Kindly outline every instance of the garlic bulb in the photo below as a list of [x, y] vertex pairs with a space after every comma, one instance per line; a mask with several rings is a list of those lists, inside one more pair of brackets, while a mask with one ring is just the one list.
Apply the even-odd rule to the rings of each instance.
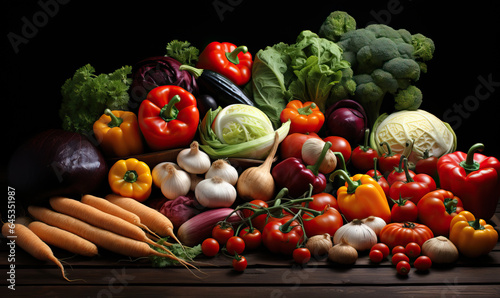
[[229, 207], [233, 204], [236, 199], [237, 195], [235, 187], [221, 178], [216, 176], [208, 179], [205, 179], [199, 182], [195, 189], [195, 196], [198, 202], [203, 206], [208, 208], [212, 208]]
[[160, 175], [163, 175], [163, 180], [161, 180], [161, 192], [166, 198], [171, 200], [175, 199], [179, 196], [185, 195], [190, 191], [191, 180], [189, 174], [181, 169], [176, 169], [175, 165], [171, 164], [167, 164], [165, 168], [165, 172]]
[[204, 152], [199, 149], [199, 144], [197, 141], [193, 141], [190, 146], [190, 148], [184, 149], [178, 153], [177, 159], [177, 163], [181, 168], [190, 173], [195, 174], [203, 174], [207, 172], [211, 165], [210, 157]]
[[180, 168], [178, 165], [172, 162], [161, 162], [154, 167], [152, 171], [152, 176], [153, 182], [156, 187], [161, 188], [161, 183], [167, 174], [166, 169], [166, 168], [169, 164], [174, 166], [175, 168], [179, 170]]
[[329, 250], [333, 245], [331, 238], [331, 237], [328, 233], [324, 233], [326, 234], [312, 236], [312, 237], [307, 240], [305, 247], [309, 249], [309, 250], [313, 256], [321, 256], [327, 254]]
[[359, 219], [355, 219], [350, 222], [344, 225], [337, 230], [334, 236], [334, 244], [338, 244], [342, 242], [346, 244], [350, 245], [359, 251], [369, 250], [373, 245], [377, 243], [377, 237], [376, 233]]
[[329, 249], [328, 254], [329, 259], [334, 262], [347, 265], [354, 264], [358, 258], [358, 254], [357, 250], [353, 247], [347, 244], [342, 242], [333, 246], [333, 247]]
[[380, 233], [380, 232], [386, 225], [386, 223], [382, 218], [374, 216], [370, 216], [362, 220], [362, 222], [372, 229], [378, 237]]
[[432, 238], [423, 243], [422, 248], [422, 254], [428, 256], [433, 263], [445, 264], [443, 263], [453, 263], [458, 259], [459, 255], [458, 249], [456, 247], [449, 239], [443, 236], [438, 236], [433, 238]]
[[219, 159], [215, 161], [214, 161], [209, 169], [205, 174], [205, 178], [211, 178], [217, 176], [223, 179], [232, 185], [235, 186], [237, 182], [238, 178], [238, 171], [224, 159]]
[[[314, 165], [318, 160], [326, 143], [322, 140], [317, 138], [310, 138], [303, 144], [301, 152], [302, 158], [305, 163], [309, 165]], [[333, 151], [328, 149], [326, 153], [324, 158], [319, 167], [319, 172], [325, 174], [330, 173], [334, 171], [337, 165], [337, 159]]]

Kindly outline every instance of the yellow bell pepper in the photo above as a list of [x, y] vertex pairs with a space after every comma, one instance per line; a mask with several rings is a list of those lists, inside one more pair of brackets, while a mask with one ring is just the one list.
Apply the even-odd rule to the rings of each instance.
[[462, 211], [451, 220], [450, 227], [450, 233], [449, 238], [464, 256], [472, 258], [487, 254], [494, 248], [498, 240], [498, 234], [496, 230], [482, 219], [476, 219], [472, 213], [468, 211]]
[[140, 154], [143, 152], [143, 143], [136, 115], [132, 112], [106, 109], [103, 115], [94, 123], [93, 128], [94, 133], [105, 155], [116, 157], [123, 157], [131, 155]]
[[333, 181], [334, 177], [339, 175], [346, 181], [345, 186], [340, 187], [337, 192], [337, 201], [339, 205], [339, 209], [349, 222], [354, 219], [363, 219], [372, 216], [380, 217], [387, 223], [391, 223], [391, 211], [385, 194], [378, 182], [368, 175], [361, 174], [357, 174], [350, 178], [348, 176], [346, 172], [342, 170], [337, 170], [330, 176], [330, 180]]
[[130, 158], [125, 160], [119, 160], [113, 165], [109, 171], [108, 178], [109, 184], [113, 192], [122, 196], [133, 198], [141, 202], [146, 200], [150, 196], [152, 189], [152, 177], [150, 169], [146, 163], [133, 158]]

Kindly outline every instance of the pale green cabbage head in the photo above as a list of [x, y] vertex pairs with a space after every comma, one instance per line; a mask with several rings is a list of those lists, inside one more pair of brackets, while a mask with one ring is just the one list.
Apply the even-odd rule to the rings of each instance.
[[429, 155], [439, 157], [443, 155], [455, 151], [457, 143], [456, 136], [449, 124], [442, 121], [434, 115], [423, 110], [412, 111], [404, 110], [389, 115], [384, 114], [377, 119], [372, 130], [371, 137], [371, 144], [372, 148], [376, 148], [380, 154], [385, 153], [384, 149], [380, 145], [381, 142], [387, 142], [395, 153], [402, 154], [406, 146], [407, 141], [414, 140], [413, 149], [408, 158], [410, 163], [414, 164], [421, 159], [425, 150], [429, 150]]

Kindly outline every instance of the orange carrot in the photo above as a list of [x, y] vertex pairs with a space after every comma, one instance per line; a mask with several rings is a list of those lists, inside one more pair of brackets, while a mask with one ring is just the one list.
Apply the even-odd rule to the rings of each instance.
[[157, 238], [161, 238], [157, 235], [141, 222], [140, 218], [135, 214], [118, 206], [103, 198], [102, 198], [87, 194], [87, 195], [82, 196], [81, 201], [83, 203], [91, 206], [109, 214], [116, 216], [137, 226], [147, 231], [152, 234]]
[[2, 234], [10, 241], [15, 241], [15, 244], [22, 248], [31, 255], [36, 258], [43, 261], [52, 261], [61, 269], [62, 275], [65, 280], [70, 281], [65, 275], [64, 268], [60, 261], [55, 257], [50, 247], [45, 243], [34, 233], [27, 227], [21, 224], [4, 223], [2, 227]]
[[46, 243], [63, 249], [73, 253], [89, 257], [94, 256], [98, 254], [98, 249], [96, 245], [91, 242], [65, 230], [52, 226], [46, 224], [40, 221], [33, 221], [27, 227], [36, 234], [40, 239]]
[[173, 225], [171, 221], [164, 215], [158, 211], [152, 208], [147, 206], [140, 202], [132, 198], [125, 197], [114, 194], [110, 194], [104, 197], [112, 203], [117, 205], [139, 216], [142, 223], [143, 223], [156, 233], [162, 237], [169, 236], [176, 240], [180, 244], [182, 245], [180, 241], [177, 238], [173, 231]]
[[67, 215], [53, 211], [45, 207], [33, 206], [29, 206], [28, 211], [33, 217], [50, 225], [55, 226], [68, 231], [88, 240], [99, 246], [116, 253], [127, 256], [136, 258], [143, 257], [148, 257], [153, 255], [170, 258], [177, 261], [186, 267], [190, 266], [196, 268], [195, 266], [177, 257], [167, 249], [163, 249], [168, 253], [162, 253], [153, 249], [146, 243], [123, 236], [104, 229], [93, 226], [83, 221]]
[[90, 224], [110, 231], [126, 237], [145, 242], [154, 246], [162, 248], [164, 247], [148, 238], [143, 230], [127, 221], [113, 215], [104, 212], [96, 208], [73, 199], [62, 197], [53, 197], [48, 200], [54, 210], [81, 220]]

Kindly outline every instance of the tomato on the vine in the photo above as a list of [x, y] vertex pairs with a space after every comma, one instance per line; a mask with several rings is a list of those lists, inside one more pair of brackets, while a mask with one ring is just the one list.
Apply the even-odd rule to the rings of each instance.
[[310, 261], [311, 255], [309, 249], [303, 247], [301, 248], [296, 248], [293, 252], [293, 258], [296, 263], [301, 264], [305, 264]]
[[241, 272], [243, 272], [247, 267], [247, 263], [248, 265], [246, 258], [243, 256], [237, 255], [232, 261], [232, 265], [235, 270]]
[[414, 262], [414, 268], [415, 266], [416, 270], [423, 271], [427, 270], [432, 266], [432, 262], [430, 258], [426, 256], [419, 256]]
[[249, 226], [240, 231], [238, 236], [242, 238], [244, 240], [245, 244], [245, 249], [250, 250], [256, 249], [260, 246], [262, 241], [262, 237], [261, 233], [258, 229], [254, 228], [253, 227], [251, 231]]
[[242, 253], [245, 249], [245, 243], [243, 239], [241, 237], [237, 236], [233, 236], [227, 240], [226, 247], [227, 252], [232, 255], [238, 254], [238, 255]]
[[386, 244], [379, 242], [372, 246], [371, 250], [378, 250], [382, 252], [383, 254], [383, 258], [387, 258], [390, 253], [390, 249], [389, 248]]
[[375, 263], [379, 263], [384, 259], [384, 255], [381, 251], [376, 249], [372, 249], [371, 251], [370, 249], [369, 257], [371, 261]]
[[311, 196], [314, 199], [311, 201], [302, 203], [302, 206], [306, 206], [306, 203], [308, 208], [318, 211], [322, 211], [328, 206], [329, 206], [338, 210], [339, 210], [339, 208], [338, 203], [336, 199], [332, 194], [324, 192], [320, 192], [322, 193], [315, 194]]
[[411, 267], [408, 261], [400, 261], [396, 266], [397, 272], [398, 274], [403, 275], [408, 275], [411, 269]]
[[405, 247], [405, 253], [408, 257], [413, 258], [415, 258], [419, 256], [421, 252], [421, 246], [414, 242], [409, 242]]
[[229, 238], [233, 236], [234, 236], [234, 231], [231, 225], [217, 224], [212, 230], [212, 236], [221, 246], [225, 245]]
[[393, 255], [391, 259], [392, 264], [395, 265], [402, 261], [404, 261], [409, 262], [409, 258], [403, 253], [397, 253]]
[[208, 238], [203, 241], [201, 246], [202, 252], [205, 256], [211, 257], [216, 255], [219, 251], [220, 247], [219, 243], [213, 238]]
[[326, 207], [323, 212], [319, 215], [315, 216], [309, 212], [305, 212], [302, 217], [304, 229], [307, 236], [311, 237], [315, 235], [321, 235], [327, 233], [330, 235], [334, 235], [337, 230], [343, 225], [343, 220], [342, 216], [337, 209], [330, 207]]
[[333, 144], [330, 148], [331, 151], [336, 152], [340, 152], [344, 158], [344, 160], [347, 164], [350, 158], [352, 153], [352, 149], [350, 144], [345, 138], [338, 136], [329, 136], [323, 139], [325, 142], [329, 141]]
[[[252, 219], [252, 224], [253, 226], [261, 231], [265, 225], [268, 214], [260, 214], [262, 215], [258, 215]], [[254, 209], [257, 209], [268, 208], [268, 204], [265, 201], [256, 199], [249, 202], [250, 204], [255, 205]], [[251, 217], [254, 213], [254, 211], [250, 209], [245, 208], [244, 210], [243, 208], [243, 215], [246, 219], [247, 218]]]

